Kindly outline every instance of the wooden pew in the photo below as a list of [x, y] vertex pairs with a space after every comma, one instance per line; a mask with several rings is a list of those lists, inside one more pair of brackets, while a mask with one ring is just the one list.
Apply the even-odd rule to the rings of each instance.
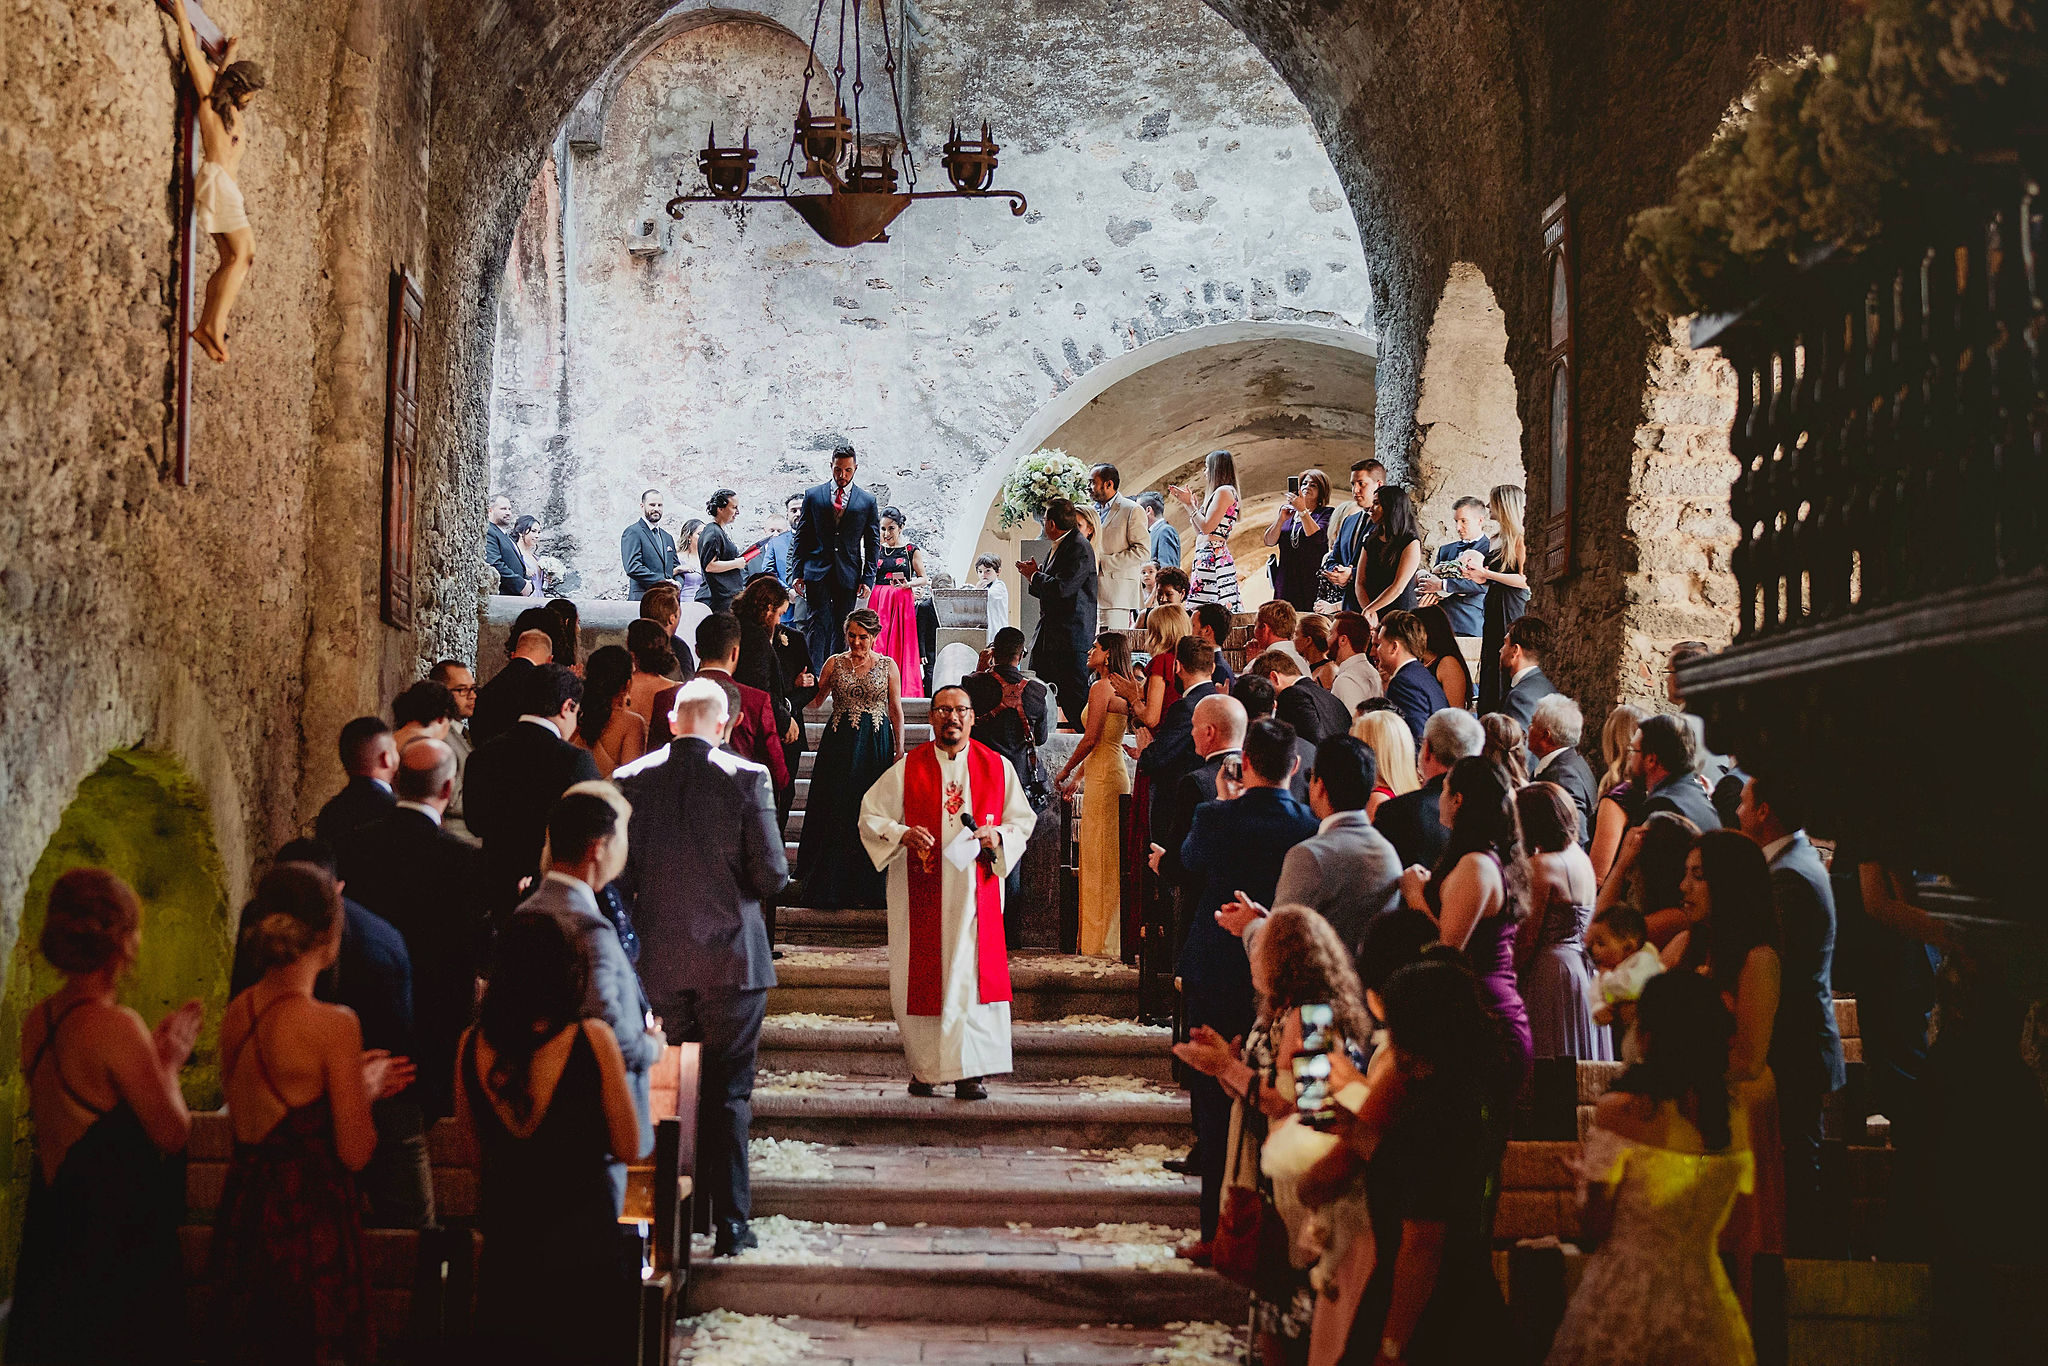
[[[476, 1227], [481, 1172], [450, 1119], [434, 1125], [428, 1137], [439, 1228], [424, 1230], [366, 1229], [371, 1315], [384, 1356], [434, 1361], [468, 1336], [475, 1312], [475, 1276], [482, 1238]], [[630, 1165], [622, 1222], [644, 1225], [649, 1246], [638, 1308], [639, 1366], [666, 1366], [689, 1278], [701, 1057], [700, 1044], [668, 1046], [650, 1074], [650, 1109], [655, 1118], [655, 1146], [649, 1157]], [[201, 1344], [210, 1297], [206, 1273], [215, 1217], [222, 1197], [234, 1139], [228, 1115], [223, 1111], [195, 1116], [188, 1152], [186, 1218], [180, 1234], [195, 1342]]]

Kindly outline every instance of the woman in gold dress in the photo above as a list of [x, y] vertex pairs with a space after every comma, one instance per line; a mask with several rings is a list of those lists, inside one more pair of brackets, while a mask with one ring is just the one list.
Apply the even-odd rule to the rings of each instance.
[[1080, 843], [1080, 898], [1079, 953], [1119, 958], [1121, 954], [1121, 867], [1119, 798], [1130, 791], [1130, 777], [1123, 750], [1129, 708], [1111, 680], [1128, 678], [1133, 660], [1127, 635], [1119, 631], [1099, 634], [1086, 662], [1096, 680], [1089, 691], [1084, 734], [1055, 779], [1063, 795], [1070, 797], [1078, 786], [1083, 790]]

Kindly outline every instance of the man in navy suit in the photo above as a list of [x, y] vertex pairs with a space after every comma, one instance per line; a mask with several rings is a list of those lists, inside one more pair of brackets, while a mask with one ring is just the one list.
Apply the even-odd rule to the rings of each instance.
[[1375, 494], [1387, 478], [1383, 462], [1369, 458], [1353, 464], [1350, 474], [1350, 487], [1357, 510], [1330, 534], [1330, 546], [1322, 563], [1322, 576], [1330, 583], [1343, 589], [1343, 611], [1362, 612], [1356, 591], [1359, 561], [1372, 518]]
[[1458, 558], [1467, 551], [1474, 551], [1483, 557], [1490, 550], [1490, 542], [1482, 527], [1488, 514], [1487, 503], [1467, 495], [1458, 499], [1452, 507], [1458, 538], [1437, 546], [1433, 562], [1427, 572], [1440, 586], [1436, 591], [1438, 602], [1445, 612], [1455, 636], [1473, 639], [1483, 636], [1483, 604], [1485, 585], [1464, 577]]
[[1397, 609], [1387, 612], [1381, 622], [1376, 650], [1378, 667], [1385, 682], [1385, 695], [1406, 722], [1419, 746], [1430, 717], [1449, 705], [1441, 684], [1418, 657], [1426, 642], [1426, 629], [1412, 613]]
[[[1218, 780], [1219, 800], [1198, 806], [1180, 852], [1180, 863], [1203, 883], [1191, 910], [1188, 933], [1177, 961], [1191, 1043], [1176, 1046], [1176, 1052], [1201, 1046], [1210, 1036], [1227, 1043], [1248, 1033], [1257, 1008], [1248, 961], [1242, 942], [1218, 922], [1214, 913], [1241, 893], [1260, 904], [1271, 904], [1287, 851], [1317, 833], [1318, 819], [1287, 791], [1296, 759], [1292, 726], [1268, 719], [1249, 726], [1242, 750], [1241, 795], [1226, 766]], [[1204, 1244], [1215, 1238], [1227, 1152], [1231, 1100], [1213, 1076], [1197, 1074], [1189, 1086], [1201, 1185], [1201, 1236]]]
[[497, 592], [501, 595], [519, 596], [525, 593], [526, 577], [523, 558], [510, 531], [515, 521], [511, 501], [507, 496], [501, 494], [494, 497], [489, 505], [485, 544], [486, 561], [498, 577]]
[[800, 580], [795, 560], [796, 528], [800, 526], [805, 497], [804, 493], [794, 493], [785, 500], [788, 528], [769, 537], [763, 542], [761, 556], [752, 573], [769, 573], [786, 587], [791, 587]]
[[844, 650], [844, 619], [874, 588], [879, 550], [879, 510], [871, 494], [853, 484], [858, 458], [852, 445], [842, 444], [832, 452], [830, 481], [810, 488], [805, 494], [794, 545], [794, 559], [799, 579], [793, 589], [809, 607], [806, 631], [814, 673], [821, 673], [827, 657]]
[[1080, 730], [1085, 713], [1088, 687], [1086, 661], [1097, 630], [1097, 561], [1092, 545], [1078, 532], [1079, 516], [1070, 500], [1053, 499], [1045, 511], [1044, 528], [1054, 545], [1043, 567], [1035, 559], [1018, 562], [1029, 593], [1040, 600], [1040, 615], [1030, 657], [1033, 672], [1055, 688], [1057, 706], [1070, 724]]
[[1819, 1164], [1825, 1098], [1846, 1083], [1845, 1059], [1835, 1014], [1831, 980], [1837, 911], [1828, 872], [1803, 829], [1802, 796], [1793, 782], [1779, 774], [1751, 776], [1736, 807], [1741, 831], [1762, 848], [1767, 860], [1780, 933], [1781, 988], [1769, 1049], [1769, 1063], [1777, 1079], [1779, 1124], [1786, 1184], [1787, 1253], [1799, 1256], [1827, 1256]]
[[1510, 686], [1499, 710], [1513, 717], [1526, 729], [1530, 724], [1537, 703], [1558, 691], [1542, 671], [1541, 662], [1549, 650], [1553, 634], [1548, 622], [1532, 615], [1525, 615], [1509, 625], [1500, 653], [1501, 675], [1510, 680]]
[[663, 516], [663, 497], [659, 490], [651, 488], [643, 492], [640, 502], [641, 517], [625, 529], [621, 537], [622, 564], [630, 582], [629, 599], [639, 601], [651, 587], [674, 580], [678, 564], [677, 550], [672, 535], [659, 525]]

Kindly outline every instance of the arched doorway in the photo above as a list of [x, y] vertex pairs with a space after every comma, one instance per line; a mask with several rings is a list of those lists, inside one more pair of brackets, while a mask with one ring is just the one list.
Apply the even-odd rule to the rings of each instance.
[[[1040, 449], [1057, 448], [1086, 463], [1113, 463], [1130, 493], [1172, 482], [1199, 484], [1202, 459], [1214, 448], [1234, 452], [1243, 508], [1232, 540], [1249, 608], [1269, 596], [1260, 566], [1268, 555], [1262, 539], [1285, 497], [1286, 479], [1314, 467], [1330, 475], [1337, 500], [1344, 501], [1349, 465], [1374, 453], [1377, 339], [1357, 330], [1280, 322], [1244, 322], [1197, 328], [1148, 344], [1098, 367], [1040, 409], [984, 472], [968, 505], [985, 509], [979, 540], [960, 539], [949, 552], [948, 567], [963, 578], [976, 553], [991, 552], [1010, 562], [1007, 543], [1013, 535], [1036, 535], [1036, 527], [1003, 533], [994, 512], [1004, 477], [1020, 458]], [[1177, 504], [1169, 504], [1168, 517], [1185, 532], [1188, 517]], [[1183, 535], [1183, 554], [1192, 555], [1192, 538]], [[1013, 603], [1021, 585], [1011, 583]]]
[[1416, 409], [1417, 446], [1413, 472], [1418, 524], [1425, 543], [1434, 546], [1453, 538], [1452, 507], [1460, 497], [1486, 499], [1494, 485], [1523, 483], [1521, 432], [1513, 373], [1506, 361], [1508, 339], [1504, 315], [1481, 270], [1468, 262], [1453, 263], [1427, 335]]
[[219, 1105], [218, 1028], [227, 993], [234, 930], [226, 873], [216, 845], [204, 793], [176, 760], [156, 750], [126, 749], [115, 752], [83, 781], [37, 862], [28, 886], [0, 1005], [0, 1122], [11, 1136], [0, 1177], [0, 1286], [11, 1287], [33, 1154], [19, 1051], [23, 1019], [36, 1002], [63, 983], [37, 950], [50, 888], [63, 873], [81, 866], [106, 867], [133, 885], [144, 907], [142, 958], [123, 987], [122, 1000], [151, 1023], [195, 996], [206, 1008], [206, 1024], [183, 1080], [188, 1102], [200, 1109]]

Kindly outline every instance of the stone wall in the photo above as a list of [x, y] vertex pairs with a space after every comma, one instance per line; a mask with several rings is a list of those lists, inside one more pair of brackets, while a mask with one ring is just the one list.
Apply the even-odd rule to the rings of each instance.
[[[918, 203], [890, 230], [891, 241], [846, 252], [826, 245], [781, 205], [693, 206], [675, 223], [661, 209], [678, 185], [700, 188], [694, 155], [713, 123], [726, 143], [750, 128], [760, 187], [778, 171], [804, 64], [802, 40], [767, 22], [734, 19], [684, 29], [608, 80], [602, 127], [548, 157], [520, 216], [500, 297], [489, 445], [493, 485], [544, 520], [542, 552], [562, 558], [578, 596], [623, 595], [617, 540], [645, 486], [665, 488], [671, 526], [696, 516], [715, 487], [741, 491], [741, 542], [758, 535], [787, 492], [821, 480], [829, 448], [843, 438], [863, 450], [861, 480], [904, 508], [934, 567], [965, 571], [994, 489], [988, 476], [1035, 413], [1108, 360], [1188, 329], [1252, 319], [1358, 333], [1370, 324], [1371, 295], [1350, 209], [1306, 114], [1251, 45], [1194, 0], [1039, 2], [1018, 6], [920, 5], [907, 89], [923, 187], [945, 186], [935, 154], [952, 121], [990, 121], [1003, 150], [998, 182], [1030, 196], [1030, 215], [1014, 219], [1002, 202]], [[560, 256], [565, 289], [549, 293], [547, 263]]]
[[[175, 29], [150, 6], [34, 5], [12, 14], [0, 62], [0, 233], [10, 266], [0, 401], [0, 682], [12, 721], [0, 743], [9, 820], [0, 842], [0, 951], [12, 946], [34, 864], [81, 780], [114, 750], [144, 744], [183, 764], [202, 790], [233, 897], [242, 896], [254, 858], [298, 830], [302, 800], [316, 806], [338, 783], [331, 754], [336, 718], [373, 705], [413, 642], [376, 624], [377, 482], [382, 459], [385, 278], [393, 264], [418, 261], [424, 237], [422, 25], [367, 0], [282, 4], [269, 0], [223, 0], [216, 15], [270, 77], [249, 113], [250, 150], [239, 172], [257, 238], [256, 264], [230, 325], [231, 365], [195, 358], [191, 486], [174, 482], [170, 444], [177, 80]], [[302, 792], [301, 746], [325, 760]], [[216, 262], [210, 242], [198, 245], [200, 286]]]
[[1484, 502], [1495, 485], [1522, 483], [1523, 458], [1514, 377], [1506, 362], [1507, 335], [1504, 317], [1482, 273], [1468, 262], [1453, 263], [1428, 331], [1415, 413], [1416, 441], [1410, 488], [1417, 502], [1417, 521], [1425, 544], [1432, 548], [1454, 538], [1453, 505], [1460, 497], [1473, 496]]

